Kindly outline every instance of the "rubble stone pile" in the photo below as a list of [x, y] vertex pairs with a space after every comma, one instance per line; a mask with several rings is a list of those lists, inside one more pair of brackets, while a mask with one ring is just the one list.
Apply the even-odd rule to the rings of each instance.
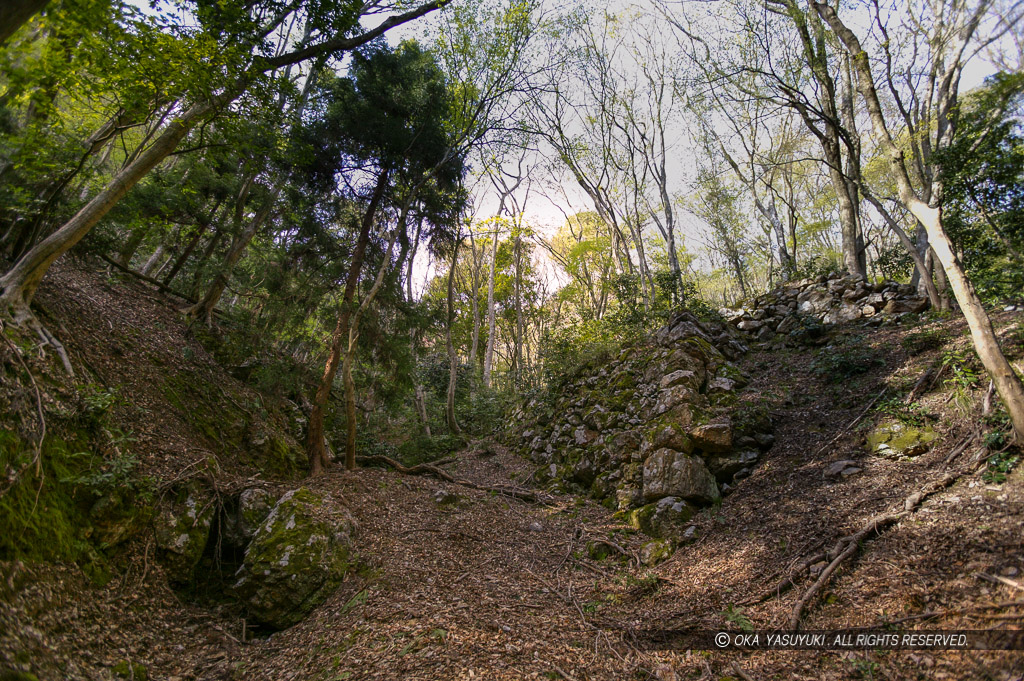
[[871, 283], [856, 275], [846, 275], [793, 281], [756, 298], [740, 308], [724, 308], [718, 311], [727, 321], [759, 342], [771, 342], [779, 336], [788, 336], [798, 339], [816, 325], [829, 325], [860, 320], [871, 325], [878, 325], [905, 315], [925, 311], [929, 305], [928, 299], [920, 296], [914, 286], [892, 282]]

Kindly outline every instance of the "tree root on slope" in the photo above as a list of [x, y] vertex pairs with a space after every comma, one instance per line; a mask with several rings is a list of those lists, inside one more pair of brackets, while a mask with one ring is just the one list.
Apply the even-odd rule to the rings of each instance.
[[961, 477], [971, 471], [962, 469], [949, 473], [906, 498], [902, 508], [874, 518], [854, 533], [840, 538], [830, 551], [817, 553], [804, 559], [785, 577], [770, 589], [755, 597], [743, 601], [744, 605], [760, 603], [780, 595], [796, 585], [797, 580], [815, 564], [826, 560], [830, 561], [820, 574], [815, 582], [806, 590], [795, 605], [790, 618], [790, 629], [798, 630], [803, 612], [826, 584], [842, 563], [855, 554], [861, 542], [891, 526], [912, 513], [928, 497], [948, 487]]
[[369, 464], [383, 464], [402, 474], [411, 475], [429, 475], [453, 484], [466, 487], [480, 491], [492, 492], [535, 504], [546, 504], [551, 503], [555, 500], [549, 496], [513, 487], [481, 485], [467, 480], [456, 478], [436, 466], [423, 463], [411, 467], [407, 467], [388, 457], [379, 455], [357, 457], [357, 462], [364, 465]]

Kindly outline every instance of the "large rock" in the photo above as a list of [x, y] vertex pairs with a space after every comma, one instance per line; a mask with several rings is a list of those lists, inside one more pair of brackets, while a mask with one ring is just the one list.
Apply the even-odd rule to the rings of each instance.
[[720, 499], [720, 493], [714, 478], [700, 459], [680, 452], [665, 448], [656, 451], [648, 457], [643, 466], [643, 498], [649, 501], [671, 496], [680, 498], [697, 504], [708, 504]]
[[693, 442], [696, 447], [706, 452], [728, 452], [733, 446], [733, 432], [731, 420], [727, 418], [718, 421], [698, 426], [692, 429], [690, 433]]
[[300, 621], [309, 611], [328, 597], [338, 586], [353, 563], [351, 538], [356, 526], [348, 511], [334, 503], [330, 497], [322, 497], [305, 488], [299, 488], [283, 495], [258, 529], [247, 549], [233, 589], [246, 605], [252, 617], [262, 623], [277, 629], [289, 627]]
[[683, 535], [691, 518], [696, 510], [694, 506], [681, 499], [674, 497], [665, 497], [656, 502], [644, 506], [631, 512], [628, 517], [631, 526], [653, 538], [677, 538]]
[[675, 551], [671, 541], [658, 539], [648, 542], [642, 546], [639, 557], [642, 564], [647, 567], [652, 567], [669, 559]]
[[155, 538], [159, 558], [164, 567], [168, 579], [172, 584], [181, 585], [192, 581], [194, 571], [207, 545], [216, 504], [212, 494], [197, 484], [192, 484], [178, 489], [172, 497], [163, 501], [159, 509], [155, 523]]
[[867, 448], [873, 453], [879, 456], [896, 459], [918, 456], [928, 451], [933, 441], [938, 437], [932, 426], [914, 427], [895, 420], [885, 420], [874, 429], [867, 437]]
[[706, 464], [710, 472], [714, 475], [716, 480], [720, 483], [728, 482], [743, 470], [752, 468], [757, 462], [760, 456], [759, 450], [745, 449], [713, 454], [706, 459]]

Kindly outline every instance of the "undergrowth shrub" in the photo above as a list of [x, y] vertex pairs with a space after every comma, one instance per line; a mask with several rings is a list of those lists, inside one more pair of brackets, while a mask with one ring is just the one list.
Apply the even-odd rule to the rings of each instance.
[[1007, 476], [1016, 466], [1020, 460], [1020, 456], [1007, 452], [997, 452], [988, 458], [986, 471], [982, 475], [984, 481], [991, 484], [1000, 484], [1006, 481]]
[[944, 382], [944, 386], [951, 394], [952, 401], [961, 413], [966, 414], [972, 410], [975, 402], [973, 391], [980, 386], [983, 375], [979, 360], [973, 350], [949, 350], [943, 355], [942, 364], [947, 377]]
[[868, 372], [873, 368], [885, 365], [885, 361], [876, 353], [874, 349], [867, 345], [859, 338], [853, 338], [841, 345], [824, 347], [813, 363], [814, 372], [829, 382], [841, 382]]
[[917, 427], [923, 427], [931, 416], [923, 406], [917, 402], [906, 403], [897, 396], [880, 401], [875, 408], [876, 412], [894, 419], [906, 425]]
[[400, 461], [404, 465], [409, 466], [438, 460], [460, 450], [466, 446], [467, 442], [466, 438], [461, 435], [446, 434], [429, 437], [421, 434], [412, 437], [397, 447], [396, 452]]

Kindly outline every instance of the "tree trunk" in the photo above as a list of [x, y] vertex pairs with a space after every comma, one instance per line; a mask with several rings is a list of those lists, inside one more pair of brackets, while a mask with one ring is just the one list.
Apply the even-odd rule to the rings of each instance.
[[242, 232], [235, 237], [226, 256], [225, 261], [206, 294], [197, 304], [186, 309], [185, 313], [191, 317], [203, 320], [210, 323], [214, 309], [226, 288], [232, 272], [248, 245], [262, 226], [270, 218], [279, 192], [275, 192], [267, 201]]
[[496, 257], [499, 234], [498, 227], [496, 223], [492, 246], [488, 280], [487, 316], [488, 330], [488, 336], [484, 359], [483, 380], [484, 386], [489, 388], [491, 384], [496, 326], [494, 296], [495, 279]]
[[307, 433], [306, 447], [311, 467], [310, 475], [317, 475], [324, 471], [329, 465], [324, 439], [324, 414], [339, 364], [344, 343], [348, 338], [349, 322], [353, 313], [352, 306], [371, 230], [376, 212], [382, 200], [388, 183], [389, 173], [385, 170], [379, 178], [372, 197], [363, 217], [348, 272], [340, 311], [333, 335], [329, 357], [321, 380], [315, 393]]
[[414, 404], [422, 425], [424, 435], [429, 438], [432, 437], [426, 405], [426, 397], [425, 390], [422, 384], [417, 383], [415, 386], [414, 397]]
[[482, 258], [482, 251], [478, 257], [478, 251], [472, 231], [470, 231], [470, 240], [472, 252], [471, 295], [472, 327], [471, 331], [470, 366], [475, 368], [478, 364], [479, 350], [480, 320], [479, 299], [480, 275], [479, 271]]
[[5, 0], [0, 5], [0, 45], [4, 44], [19, 28], [47, 5], [49, 0]]
[[[873, 195], [866, 191], [861, 191], [865, 197], [876, 209], [897, 236], [913, 260], [917, 271], [926, 272], [926, 267], [924, 261], [906, 233], [898, 223]], [[941, 305], [939, 294], [930, 275], [925, 275], [921, 280], [925, 292], [933, 309], [939, 309]]]
[[359, 326], [362, 315], [374, 299], [382, 284], [390, 263], [392, 251], [399, 232], [404, 228], [405, 213], [404, 212], [394, 236], [391, 238], [372, 286], [349, 321], [348, 342], [342, 368], [345, 393], [346, 420], [346, 438], [345, 461], [346, 469], [354, 471], [356, 464], [356, 414], [355, 385], [352, 373], [359, 335]]
[[150, 278], [158, 268], [165, 255], [166, 247], [164, 243], [160, 243], [156, 249], [147, 260], [140, 272], [142, 274]]
[[454, 318], [454, 283], [458, 251], [461, 241], [461, 236], [457, 234], [453, 250], [452, 262], [447, 285], [447, 317], [446, 340], [450, 371], [446, 405], [446, 415], [449, 431], [454, 434], [459, 434], [461, 430], [457, 422], [455, 412], [455, 399], [457, 380], [458, 361], [453, 340], [452, 329]]
[[521, 262], [522, 258], [522, 241], [517, 232], [514, 243], [514, 255], [515, 269], [514, 292], [516, 319], [516, 329], [514, 341], [514, 356], [512, 376], [514, 389], [518, 390], [521, 378], [523, 331], [522, 286]]

